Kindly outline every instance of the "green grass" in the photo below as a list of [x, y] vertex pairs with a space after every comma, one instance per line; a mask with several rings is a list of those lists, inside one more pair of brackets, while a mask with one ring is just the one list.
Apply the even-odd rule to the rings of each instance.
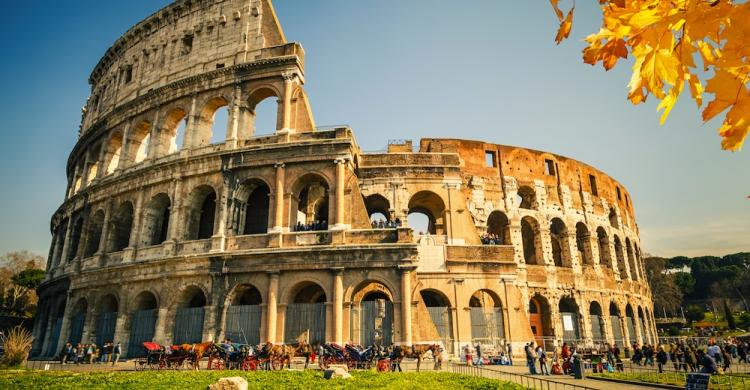
[[210, 384], [223, 377], [241, 376], [246, 378], [250, 389], [352, 389], [360, 390], [389, 388], [396, 389], [484, 389], [524, 389], [519, 385], [495, 380], [448, 373], [379, 373], [372, 371], [352, 371], [352, 378], [345, 380], [339, 379], [325, 380], [321, 371], [244, 372], [230, 371], [181, 371], [103, 372], [77, 373], [62, 371], [0, 370], [0, 389], [88, 389], [199, 389], [204, 390]]
[[[685, 386], [685, 374], [681, 373], [666, 372], [661, 374], [654, 372], [642, 373], [599, 373], [587, 374], [588, 376], [640, 382], [654, 383], [672, 385], [683, 387]], [[750, 375], [744, 374], [739, 375], [735, 375], [731, 377], [726, 375], [712, 375], [710, 381], [712, 385], [729, 385], [731, 380], [735, 387], [742, 383], [742, 378], [745, 378], [746, 385], [750, 385]]]

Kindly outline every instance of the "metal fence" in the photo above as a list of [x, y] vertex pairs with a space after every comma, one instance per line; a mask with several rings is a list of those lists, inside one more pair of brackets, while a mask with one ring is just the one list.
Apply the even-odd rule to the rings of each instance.
[[109, 342], [113, 341], [114, 337], [117, 317], [118, 312], [107, 312], [101, 314], [98, 319], [97, 323], [96, 332], [96, 339], [95, 341], [98, 346], [102, 346], [105, 342]]
[[261, 314], [261, 307], [258, 305], [232, 305], [227, 308], [225, 332], [225, 337], [235, 342], [239, 342], [252, 345], [256, 345], [260, 343]]
[[203, 307], [199, 307], [195, 308], [181, 308], [177, 310], [175, 319], [173, 341], [174, 344], [192, 343], [200, 343], [202, 340], [203, 325], [205, 312]]
[[71, 344], [75, 345], [81, 342], [82, 338], [83, 331], [86, 314], [84, 313], [79, 313], [74, 316], [71, 319], [70, 331], [68, 340]]
[[[647, 366], [642, 366], [631, 364], [625, 364], [623, 368], [625, 373], [638, 374], [641, 381], [657, 383], [662, 383], [666, 382], [673, 383], [685, 383], [687, 376], [690, 372], [675, 370], [670, 362], [663, 367], [663, 372], [659, 372], [658, 368]], [[720, 375], [712, 375], [710, 381], [710, 389], [750, 389], [750, 378], [746, 375], [740, 375], [731, 373]]]
[[451, 363], [450, 368], [451, 372], [461, 374], [477, 377], [493, 379], [516, 383], [526, 388], [542, 390], [595, 390], [593, 388], [582, 385], [556, 381], [538, 376], [525, 375], [496, 370], [475, 366], [470, 366]]
[[384, 345], [390, 345], [392, 341], [393, 325], [393, 303], [383, 299], [372, 301], [364, 301], [360, 303], [360, 345], [368, 346], [373, 344], [377, 341]]
[[155, 331], [155, 326], [157, 315], [157, 310], [153, 309], [154, 310], [141, 310], [133, 312], [131, 320], [131, 329], [129, 343], [127, 353], [128, 357], [140, 356], [144, 354], [144, 351], [142, 343], [148, 341], [152, 341]]
[[302, 338], [306, 338], [308, 343], [325, 343], [326, 331], [326, 308], [324, 303], [297, 303], [287, 305], [285, 319], [285, 336], [284, 341], [287, 343], [293, 343], [297, 342]]
[[503, 328], [503, 324], [502, 309], [493, 307], [492, 308], [476, 307], [472, 307], [470, 311], [472, 335], [472, 343], [474, 344], [478, 342], [484, 344], [490, 344], [498, 346], [503, 346], [504, 333]]
[[451, 315], [450, 307], [427, 307], [431, 319], [436, 328], [444, 347], [449, 354], [453, 354], [454, 352], [452, 335], [453, 335]]
[[48, 356], [54, 356], [58, 353], [57, 348], [58, 338], [59, 340], [61, 331], [63, 318], [61, 316], [55, 320], [52, 330], [51, 334], [49, 336], [48, 344], [46, 354]]

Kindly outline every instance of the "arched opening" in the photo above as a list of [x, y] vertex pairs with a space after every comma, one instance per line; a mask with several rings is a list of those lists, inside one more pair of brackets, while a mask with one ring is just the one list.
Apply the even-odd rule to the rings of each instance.
[[504, 345], [504, 333], [502, 307], [501, 302], [497, 294], [490, 290], [483, 289], [475, 292], [471, 297], [469, 302], [472, 336], [472, 344], [489, 344], [500, 347]]
[[609, 214], [608, 216], [610, 224], [613, 228], [619, 228], [619, 226], [616, 212], [614, 208], [610, 208]]
[[94, 213], [89, 222], [88, 231], [86, 235], [86, 244], [83, 257], [86, 258], [94, 255], [99, 250], [104, 222], [104, 214], [103, 210], [99, 210]]
[[200, 147], [222, 142], [225, 138], [228, 120], [228, 100], [221, 96], [213, 98], [206, 102], [197, 119], [194, 125], [195, 129], [193, 134], [189, 136], [192, 137], [190, 144], [194, 147]]
[[612, 266], [611, 256], [609, 244], [609, 239], [606, 232], [602, 227], [597, 227], [597, 238], [599, 253], [599, 261], [601, 265], [608, 267]]
[[590, 321], [592, 328], [592, 337], [594, 342], [598, 342], [605, 343], [606, 341], [604, 323], [602, 317], [602, 311], [601, 307], [598, 302], [592, 301], [590, 304], [589, 311]]
[[572, 265], [570, 253], [570, 247], [568, 243], [568, 231], [563, 221], [559, 218], [552, 218], [550, 225], [550, 236], [553, 259], [556, 266], [561, 267], [571, 267]]
[[528, 186], [521, 186], [517, 192], [517, 203], [519, 208], [526, 209], [536, 209], [537, 205], [535, 193], [534, 189]]
[[354, 295], [353, 300], [358, 302], [353, 305], [351, 313], [350, 331], [352, 340], [358, 340], [359, 345], [370, 346], [375, 344], [385, 346], [390, 345], [393, 340], [393, 325], [394, 315], [393, 304], [390, 291], [382, 284], [375, 282], [364, 282]]
[[193, 190], [189, 197], [187, 205], [187, 213], [186, 240], [208, 239], [213, 236], [216, 213], [216, 201], [217, 197], [213, 188], [207, 185], [201, 185]]
[[68, 340], [72, 345], [76, 345], [82, 341], [83, 332], [88, 306], [86, 299], [83, 298], [79, 299], [74, 308], [72, 314], [73, 312], [70, 322], [70, 329], [69, 333]]
[[152, 198], [147, 205], [143, 217], [143, 236], [141, 242], [143, 246], [159, 245], [167, 240], [169, 226], [171, 203], [169, 196], [164, 193], [159, 193]]
[[235, 195], [233, 213], [234, 221], [234, 225], [238, 234], [263, 234], [267, 233], [269, 223], [270, 189], [266, 183], [260, 180], [253, 179], [246, 181], [240, 186]]
[[70, 262], [76, 257], [78, 253], [79, 245], [82, 235], [83, 229], [83, 217], [79, 215], [80, 216], [75, 217], [73, 227], [71, 231], [70, 240], [66, 261]]
[[207, 301], [206, 297], [202, 289], [196, 286], [190, 286], [183, 291], [179, 300], [175, 318], [173, 340], [173, 344], [196, 343], [200, 343], [202, 339], [203, 328], [205, 312], [205, 306]]
[[133, 128], [132, 135], [130, 138], [128, 148], [130, 155], [129, 161], [136, 163], [141, 162], [147, 158], [151, 141], [151, 125], [148, 121], [143, 121]]
[[64, 245], [64, 241], [67, 230], [68, 223], [69, 223], [68, 219], [64, 219], [58, 226], [56, 232], [56, 245], [54, 249], [53, 258], [53, 262], [54, 266], [59, 265], [62, 259], [62, 252]]
[[297, 198], [292, 201], [293, 208], [291, 215], [292, 221], [291, 221], [295, 231], [305, 231], [328, 230], [329, 202], [329, 187], [327, 181], [322, 177], [316, 174], [307, 174], [298, 179], [293, 188], [293, 196]]
[[630, 344], [636, 343], [638, 342], [635, 329], [636, 329], [635, 317], [634, 312], [631, 305], [627, 303], [626, 308], [626, 324], [629, 336]]
[[639, 306], [637, 310], [638, 316], [637, 321], [638, 319], [639, 330], [640, 328], [641, 334], [640, 343], [647, 343], [645, 342], [651, 343], [651, 341], [646, 330], [646, 323], [644, 314], [643, 309]]
[[117, 299], [113, 294], [108, 294], [101, 299], [99, 305], [96, 332], [96, 344], [99, 346], [103, 345], [108, 342], [113, 342], [115, 334], [117, 317], [119, 304]]
[[621, 279], [626, 278], [627, 274], [625, 262], [622, 245], [619, 238], [616, 234], [614, 237], [614, 245], [617, 262], [617, 270], [619, 273]]
[[133, 311], [130, 318], [130, 334], [128, 346], [127, 356], [131, 358], [142, 354], [143, 350], [142, 342], [152, 342], [155, 331], [155, 326], [158, 314], [158, 307], [157, 300], [154, 294], [148, 291], [142, 291], [133, 299]]
[[384, 228], [392, 226], [390, 223], [390, 203], [385, 197], [379, 194], [374, 194], [364, 198], [364, 201], [368, 215], [369, 215], [371, 224], [373, 228]]
[[416, 232], [438, 235], [442, 235], [446, 234], [444, 222], [445, 205], [441, 197], [433, 192], [429, 191], [420, 191], [413, 195], [409, 201], [408, 206], [408, 216], [407, 218], [408, 226]]
[[295, 343], [300, 341], [304, 341], [311, 344], [318, 343], [324, 343], [326, 339], [326, 295], [322, 287], [315, 283], [311, 282], [300, 283], [293, 291], [292, 300], [287, 306], [285, 320], [285, 343]]
[[612, 329], [612, 337], [615, 344], [616, 345], [624, 346], [623, 329], [622, 331], [620, 310], [614, 302], [611, 302], [609, 307], [610, 325]]
[[88, 151], [88, 156], [89, 162], [87, 166], [86, 181], [85, 179], [87, 187], [93, 180], [95, 180], [98, 174], [99, 166], [98, 161], [101, 154], [101, 151], [104, 146], [103, 143], [99, 143]]
[[550, 346], [548, 342], [554, 337], [554, 333], [551, 320], [551, 313], [549, 304], [546, 298], [538, 294], [529, 300], [529, 320], [532, 334], [534, 335], [536, 344], [543, 346], [545, 350]]
[[[439, 291], [429, 289], [420, 291], [420, 296], [426, 307], [437, 334], [434, 335], [442, 341], [444, 347], [449, 353], [453, 353], [453, 338], [452, 315], [451, 304], [448, 298]], [[428, 340], [433, 338], [428, 336]]]
[[175, 108], [166, 115], [164, 122], [159, 135], [158, 156], [174, 153], [180, 150], [183, 145], [187, 116], [186, 112], [181, 108]]
[[104, 163], [105, 170], [105, 174], [111, 174], [118, 168], [123, 144], [123, 137], [122, 132], [116, 131], [111, 135], [107, 146]]
[[632, 246], [628, 237], [625, 241], [626, 246], [626, 250], [628, 261], [630, 271], [630, 275], [633, 280], [639, 280], [638, 267], [637, 269], [636, 263], [633, 252]]
[[[269, 96], [261, 100], [260, 100], [250, 112], [252, 119], [252, 127], [251, 131], [253, 136], [258, 136], [274, 134], [279, 127], [279, 111], [280, 105], [270, 89], [266, 89], [263, 91], [268, 91]], [[257, 94], [256, 98], [262, 96]]]
[[496, 210], [490, 214], [487, 220], [487, 234], [482, 239], [483, 244], [506, 245], [511, 245], [510, 230], [510, 225], [509, 220], [505, 213]]
[[582, 262], [583, 266], [590, 266], [594, 264], [593, 259], [591, 247], [590, 234], [585, 224], [579, 221], [576, 225], [576, 244], [578, 252], [578, 255]]
[[579, 314], [578, 306], [574, 299], [570, 297], [563, 297], [559, 303], [560, 318], [561, 318], [563, 333], [563, 341], [570, 343], [576, 342], [576, 340], [580, 339]]
[[539, 225], [533, 217], [527, 216], [521, 220], [521, 228], [523, 252], [524, 260], [526, 264], [540, 265], [544, 264], [542, 253], [542, 249], [541, 240], [539, 232]]
[[236, 287], [231, 300], [231, 304], [227, 307], [225, 326], [225, 337], [234, 342], [238, 342], [251, 345], [258, 345], [260, 342], [261, 314], [261, 309], [262, 299], [260, 291], [254, 286], [249, 284], [243, 284]]
[[66, 304], [66, 299], [62, 297], [52, 308], [53, 312], [50, 316], [51, 333], [49, 334], [48, 345], [45, 355], [50, 357], [55, 356], [60, 352], [57, 349], [57, 345], [59, 341]]
[[114, 252], [121, 251], [129, 246], [131, 231], [132, 231], [133, 217], [133, 206], [131, 202], [125, 201], [119, 206], [113, 216], [112, 224], [110, 226], [108, 252]]

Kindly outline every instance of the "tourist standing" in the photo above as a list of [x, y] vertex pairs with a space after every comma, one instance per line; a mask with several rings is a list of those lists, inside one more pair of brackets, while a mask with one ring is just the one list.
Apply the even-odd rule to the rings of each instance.
[[506, 345], [507, 357], [510, 365], [514, 364], [513, 363], [512, 358], [512, 347], [510, 343], [507, 343]]
[[466, 344], [463, 349], [463, 351], [467, 366], [471, 366], [472, 364], [472, 357], [471, 350], [468, 344]]
[[526, 344], [524, 351], [526, 356], [527, 366], [531, 375], [535, 375], [536, 373], [536, 365], [535, 360], [534, 347], [533, 349], [534, 342], [529, 342], [531, 343]]
[[538, 345], [537, 350], [536, 350], [540, 367], [540, 374], [545, 375], [550, 375], [549, 370], [547, 364], [547, 357], [545, 352], [541, 345], [539, 347]]
[[656, 358], [657, 360], [658, 372], [661, 373], [663, 372], [663, 366], [668, 363], [669, 358], [666, 352], [665, 351], [663, 346], [660, 346]]
[[121, 353], [121, 343], [119, 342], [114, 346], [113, 350], [113, 354], [112, 365], [114, 366], [119, 360]]
[[477, 361], [476, 365], [478, 366], [483, 365], [483, 359], [482, 354], [481, 347], [480, 343], [477, 343], [475, 347], [477, 357]]

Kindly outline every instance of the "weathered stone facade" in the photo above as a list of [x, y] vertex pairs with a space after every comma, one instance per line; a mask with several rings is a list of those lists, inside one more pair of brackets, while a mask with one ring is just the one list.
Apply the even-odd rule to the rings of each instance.
[[[529, 340], [633, 343], [653, 342], [655, 336], [650, 292], [644, 278], [633, 206], [625, 188], [607, 175], [581, 162], [545, 152], [465, 140], [423, 139], [415, 153], [410, 142], [389, 145], [387, 154], [363, 154], [348, 127], [317, 129], [304, 90], [304, 51], [299, 43], [287, 43], [269, 0], [179, 0], [133, 27], [109, 49], [90, 77], [92, 95], [84, 109], [79, 139], [68, 160], [66, 199], [51, 219], [52, 244], [35, 327], [34, 356], [54, 356], [66, 341], [119, 341], [131, 355], [145, 338], [164, 343], [232, 337], [255, 341], [286, 342], [303, 336], [311, 341], [416, 343], [440, 341], [450, 352], [469, 342], [521, 345]], [[278, 101], [276, 133], [259, 137], [254, 134], [255, 106], [267, 97]], [[410, 213], [422, 213], [429, 221], [426, 234], [417, 234], [407, 226]], [[227, 129], [214, 129], [214, 115], [221, 108], [229, 109]], [[392, 223], [373, 228], [369, 218], [376, 213]], [[210, 143], [216, 130], [226, 134], [222, 143]], [[494, 244], [483, 244], [480, 236], [493, 233]]]

